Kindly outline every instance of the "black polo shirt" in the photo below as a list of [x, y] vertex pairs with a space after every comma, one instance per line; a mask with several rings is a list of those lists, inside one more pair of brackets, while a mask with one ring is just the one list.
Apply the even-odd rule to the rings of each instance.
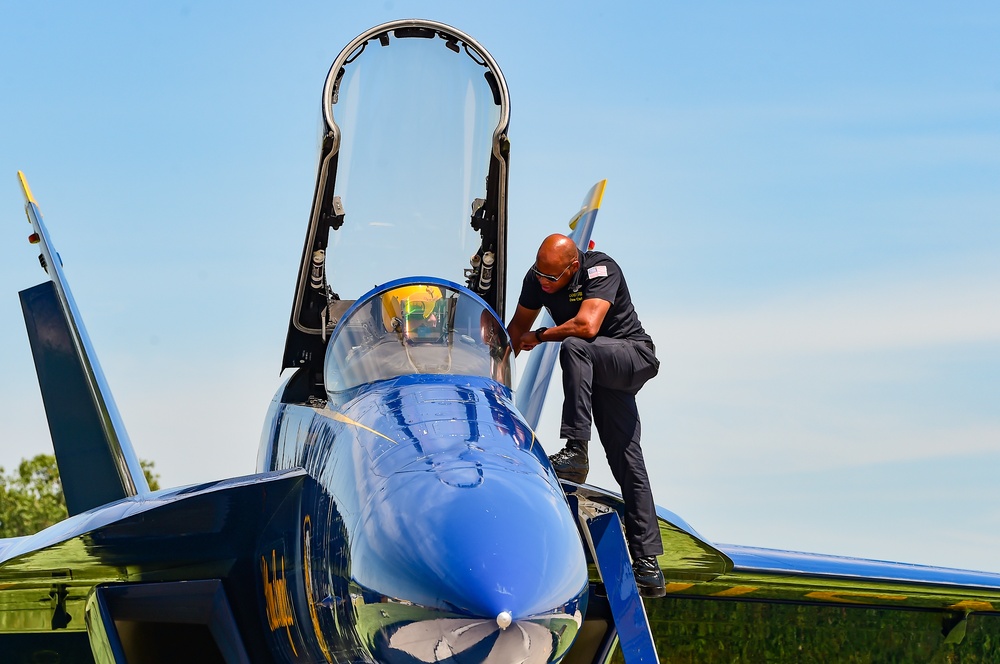
[[578, 251], [579, 269], [567, 285], [561, 290], [550, 294], [542, 290], [538, 280], [530, 268], [524, 278], [518, 304], [528, 309], [535, 310], [545, 307], [558, 326], [576, 316], [583, 300], [594, 298], [605, 300], [611, 305], [596, 336], [624, 339], [650, 340], [636, 315], [625, 279], [618, 264], [603, 252], [592, 251], [585, 253]]

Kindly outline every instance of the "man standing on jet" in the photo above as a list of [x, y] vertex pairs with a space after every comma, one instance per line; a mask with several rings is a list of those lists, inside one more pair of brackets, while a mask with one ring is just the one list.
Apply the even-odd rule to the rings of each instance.
[[[564, 400], [560, 435], [568, 441], [563, 449], [549, 458], [559, 478], [583, 484], [589, 471], [588, 450], [592, 421], [597, 427], [612, 473], [622, 489], [625, 507], [625, 530], [637, 583], [642, 596], [653, 597], [665, 595], [664, 579], [655, 559], [663, 550], [652, 495], [640, 445], [640, 426], [635, 396], [644, 383], [657, 374], [659, 364], [651, 338], [645, 333], [632, 305], [625, 279], [616, 262], [602, 252], [580, 252], [570, 238], [556, 233], [544, 239], [537, 253], [535, 263], [524, 278], [516, 312], [508, 327], [515, 353], [533, 348], [539, 343], [561, 341], [560, 359], [563, 375]], [[557, 327], [529, 330], [542, 306], [548, 310]]]

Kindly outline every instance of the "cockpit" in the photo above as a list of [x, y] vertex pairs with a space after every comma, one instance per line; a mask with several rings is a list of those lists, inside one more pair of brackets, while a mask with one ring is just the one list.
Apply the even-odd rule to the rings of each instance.
[[511, 356], [509, 338], [497, 315], [481, 298], [450, 282], [428, 278], [398, 280], [370, 291], [341, 318], [328, 345], [324, 368], [326, 389], [331, 394], [341, 393], [369, 383], [412, 374], [442, 374], [476, 376], [491, 379], [511, 388]]

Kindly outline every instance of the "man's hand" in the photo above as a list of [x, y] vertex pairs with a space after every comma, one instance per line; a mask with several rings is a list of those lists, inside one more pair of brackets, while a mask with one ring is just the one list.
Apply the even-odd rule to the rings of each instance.
[[[539, 342], [530, 331], [530, 327], [533, 323], [540, 310], [530, 310], [518, 304], [513, 318], [506, 328], [510, 337], [515, 355], [523, 348], [528, 350]], [[531, 341], [529, 346], [523, 346], [525, 336], [531, 336]]]
[[519, 346], [520, 350], [530, 351], [534, 347], [540, 343], [534, 331], [528, 331], [521, 334], [519, 341]]

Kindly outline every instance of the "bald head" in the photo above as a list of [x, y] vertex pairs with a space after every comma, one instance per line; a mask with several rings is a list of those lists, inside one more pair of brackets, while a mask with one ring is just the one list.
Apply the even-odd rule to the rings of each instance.
[[579, 269], [578, 254], [575, 243], [567, 236], [559, 234], [553, 234], [544, 239], [536, 255], [536, 261], [533, 270], [536, 276], [540, 281], [542, 290], [551, 293], [562, 289]]
[[577, 248], [574, 242], [567, 236], [560, 234], [552, 234], [544, 239], [537, 253], [536, 263], [541, 270], [543, 264], [548, 267], [560, 266], [560, 270], [571, 262], [577, 259]]

